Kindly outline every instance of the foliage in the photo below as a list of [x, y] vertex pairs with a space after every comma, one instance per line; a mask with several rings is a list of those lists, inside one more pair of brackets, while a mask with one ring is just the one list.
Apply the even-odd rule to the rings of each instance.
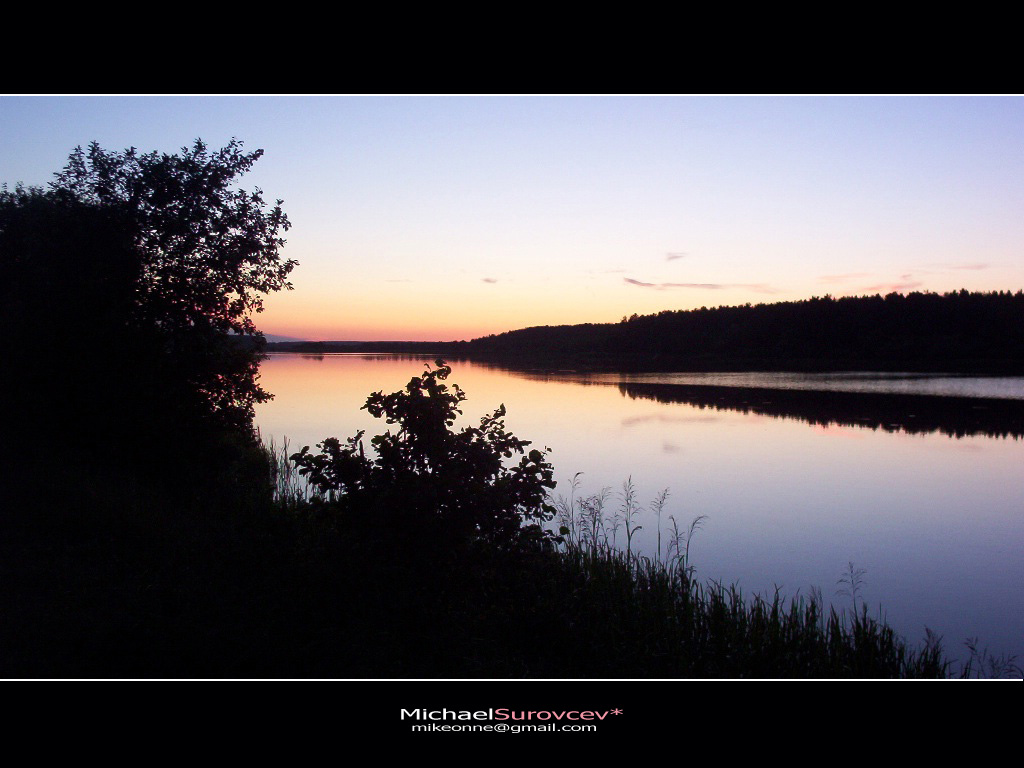
[[[244, 152], [240, 140], [212, 152], [199, 140], [178, 154], [109, 152], [93, 142], [86, 151], [78, 147], [47, 189], [18, 187], [0, 190], [0, 312], [6, 328], [0, 351], [18, 372], [4, 383], [4, 407], [70, 428], [88, 412], [112, 401], [109, 413], [91, 414], [90, 423], [115, 424], [141, 438], [146, 423], [151, 432], [188, 431], [200, 423], [251, 434], [254, 405], [271, 397], [258, 384], [258, 366], [263, 339], [251, 317], [262, 309], [263, 294], [291, 287], [285, 279], [296, 263], [279, 255], [289, 223], [279, 201], [269, 207], [260, 192], [236, 189], [235, 180], [250, 170], [263, 151]], [[113, 426], [106, 437], [118, 437]]]
[[[263, 340], [251, 316], [263, 310], [263, 294], [291, 287], [286, 278], [297, 262], [281, 259], [282, 235], [290, 225], [278, 199], [272, 208], [264, 202], [260, 189], [251, 192], [233, 187], [236, 179], [250, 170], [263, 151], [243, 152], [242, 142], [232, 139], [226, 147], [211, 153], [200, 139], [179, 154], [139, 153], [132, 147], [120, 153], [105, 151], [94, 142], [86, 152], [79, 146], [51, 185], [53, 194], [118, 212], [128, 226], [139, 268], [131, 324], [150, 333], [149, 343], [159, 346], [168, 369], [189, 381], [189, 392], [200, 395], [202, 406], [233, 427], [251, 425], [254, 404], [270, 398], [258, 385], [258, 355], [253, 351]], [[242, 346], [231, 335], [253, 338], [256, 345]]]
[[[552, 518], [555, 509], [548, 503], [547, 490], [554, 488], [553, 471], [544, 451], [526, 448], [531, 444], [507, 431], [503, 419], [506, 413], [504, 405], [480, 419], [480, 426], [467, 426], [456, 432], [452, 428], [467, 395], [457, 384], [445, 384], [452, 369], [439, 359], [434, 369], [428, 364], [422, 375], [412, 378], [403, 390], [387, 395], [377, 391], [369, 396], [363, 408], [376, 418], [398, 425], [395, 432], [388, 430], [370, 440], [377, 457], [367, 458], [362, 441], [363, 431], [343, 443], [332, 437], [317, 445], [323, 452], [313, 455], [307, 446], [291, 457], [313, 487], [328, 498], [358, 506], [383, 498], [393, 513], [404, 513], [404, 522], [416, 523], [432, 518], [447, 535], [504, 544], [544, 538], [540, 524]], [[517, 465], [505, 466], [517, 454], [523, 454]]]
[[86, 152], [79, 146], [71, 155], [67, 165], [50, 186], [54, 192], [88, 204], [124, 211], [142, 263], [137, 310], [147, 319], [170, 331], [207, 325], [220, 332], [258, 334], [250, 314], [262, 310], [262, 294], [290, 286], [285, 279], [297, 262], [280, 259], [279, 251], [285, 242], [280, 235], [291, 226], [278, 200], [268, 211], [259, 188], [252, 192], [232, 188], [235, 179], [249, 171], [264, 151], [244, 152], [240, 141], [233, 138], [226, 147], [211, 153], [200, 139], [176, 156], [154, 152], [139, 154], [134, 147], [120, 153], [105, 151], [94, 141]]

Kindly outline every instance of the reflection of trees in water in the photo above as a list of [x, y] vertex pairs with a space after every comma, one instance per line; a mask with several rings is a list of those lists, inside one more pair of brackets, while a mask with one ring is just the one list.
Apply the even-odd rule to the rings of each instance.
[[664, 384], [618, 383], [619, 393], [632, 399], [646, 399], [664, 403], [682, 403], [698, 407], [802, 420], [815, 425], [859, 426], [877, 430], [918, 434], [937, 432], [956, 438], [977, 435], [1018, 439], [1024, 436], [1024, 400], [816, 391]]
[[429, 352], [431, 351], [402, 353], [383, 350], [378, 352], [370, 351], [362, 354], [361, 359], [366, 360], [377, 360], [383, 357], [389, 360], [404, 362], [428, 362], [433, 363], [440, 359], [446, 362], [460, 362], [466, 359], [464, 356], [445, 354], [443, 352]]

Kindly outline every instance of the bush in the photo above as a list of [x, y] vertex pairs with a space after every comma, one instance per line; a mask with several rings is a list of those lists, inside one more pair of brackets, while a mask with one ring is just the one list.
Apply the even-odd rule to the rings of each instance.
[[[500, 545], [517, 545], [549, 539], [541, 525], [553, 517], [555, 510], [548, 502], [548, 490], [555, 487], [552, 465], [546, 461], [546, 450], [527, 449], [531, 442], [517, 438], [504, 428], [505, 405], [481, 419], [478, 427], [466, 427], [456, 432], [452, 428], [466, 394], [457, 384], [445, 385], [452, 369], [439, 359], [434, 369], [428, 364], [422, 375], [412, 378], [403, 390], [385, 396], [381, 391], [369, 396], [363, 408], [375, 417], [398, 425], [396, 433], [388, 430], [370, 440], [377, 457], [367, 458], [360, 432], [343, 443], [335, 437], [319, 442], [320, 454], [311, 453], [308, 445], [291, 457], [311, 486], [325, 499], [351, 509], [372, 509], [389, 516], [397, 526], [411, 526], [420, 533], [426, 530], [463, 541], [481, 540]], [[505, 463], [517, 454], [523, 455], [517, 464], [508, 467]]]

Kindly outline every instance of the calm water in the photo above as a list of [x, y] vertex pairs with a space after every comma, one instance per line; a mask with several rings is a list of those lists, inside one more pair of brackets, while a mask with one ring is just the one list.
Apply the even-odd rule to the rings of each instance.
[[[663, 538], [670, 513], [683, 525], [700, 514], [708, 517], [691, 544], [691, 560], [702, 578], [738, 583], [748, 594], [781, 588], [787, 597], [817, 585], [839, 607], [836, 582], [850, 563], [866, 570], [862, 594], [875, 615], [880, 603], [888, 621], [914, 644], [923, 639], [926, 626], [942, 635], [949, 656], [964, 658], [963, 639], [976, 635], [993, 653], [1024, 654], [1024, 379], [881, 375], [701, 374], [584, 375], [573, 372], [519, 372], [462, 361], [450, 378], [467, 392], [464, 423], [474, 422], [503, 402], [507, 407], [506, 425], [519, 437], [550, 448], [560, 494], [568, 495], [571, 477], [581, 471], [582, 494], [612, 488], [613, 497], [630, 477], [645, 504], [666, 487], [671, 493], [662, 521]], [[395, 392], [423, 369], [423, 361], [407, 357], [338, 355], [272, 355], [262, 366], [262, 385], [277, 397], [258, 409], [257, 420], [264, 438], [288, 439], [294, 451], [332, 436], [347, 437], [364, 428], [370, 436], [386, 428], [360, 408], [371, 391]], [[648, 555], [657, 551], [657, 520], [649, 514], [635, 540]], [[915, 394], [958, 396], [907, 398]]]

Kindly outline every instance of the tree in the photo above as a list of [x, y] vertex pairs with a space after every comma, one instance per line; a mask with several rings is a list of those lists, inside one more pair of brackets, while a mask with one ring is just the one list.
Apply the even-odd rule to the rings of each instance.
[[[540, 524], [553, 518], [554, 508], [548, 503], [547, 490], [554, 488], [553, 469], [543, 450], [525, 450], [531, 442], [518, 439], [504, 428], [505, 405], [480, 419], [480, 426], [451, 430], [466, 395], [457, 384], [445, 385], [452, 369], [439, 359], [433, 369], [429, 364], [420, 376], [412, 378], [403, 390], [385, 396], [381, 391], [371, 394], [363, 407], [373, 416], [398, 425], [397, 432], [386, 431], [370, 440], [377, 457], [367, 458], [362, 441], [363, 431], [344, 442], [331, 437], [318, 444], [320, 454], [311, 453], [308, 446], [290, 457], [301, 473], [323, 497], [360, 511], [372, 506], [397, 518], [395, 522], [462, 540], [482, 540], [501, 545], [518, 544], [545, 538]], [[505, 460], [522, 455], [517, 465], [506, 466]]]
[[285, 242], [280, 235], [291, 227], [279, 200], [268, 210], [260, 189], [250, 192], [232, 187], [235, 179], [249, 171], [264, 151], [244, 152], [240, 140], [232, 139], [227, 146], [211, 154], [198, 138], [191, 149], [183, 147], [180, 155], [151, 153], [139, 155], [134, 147], [119, 153], [106, 151], [93, 141], [87, 152], [77, 147], [64, 170], [58, 174], [50, 189], [82, 202], [122, 211], [129, 223], [142, 266], [138, 307], [142, 316], [166, 329], [179, 330], [208, 325], [215, 330], [253, 336], [259, 335], [250, 315], [262, 311], [262, 294], [291, 287], [286, 278], [297, 262], [281, 259], [279, 251]]
[[286, 279], [297, 262], [282, 258], [283, 234], [291, 227], [280, 200], [269, 206], [259, 189], [247, 192], [236, 183], [264, 153], [243, 151], [242, 142], [233, 138], [224, 148], [211, 152], [201, 140], [175, 154], [106, 151], [94, 142], [86, 149], [76, 148], [48, 188], [3, 188], [0, 192], [0, 312], [6, 327], [0, 347], [18, 366], [4, 386], [4, 405], [10, 410], [71, 432], [85, 425], [108, 440], [129, 433], [141, 441], [157, 436], [166, 441], [207, 426], [251, 435], [255, 404], [271, 397], [258, 385], [258, 367], [263, 340], [253, 321], [267, 293], [292, 287]]

